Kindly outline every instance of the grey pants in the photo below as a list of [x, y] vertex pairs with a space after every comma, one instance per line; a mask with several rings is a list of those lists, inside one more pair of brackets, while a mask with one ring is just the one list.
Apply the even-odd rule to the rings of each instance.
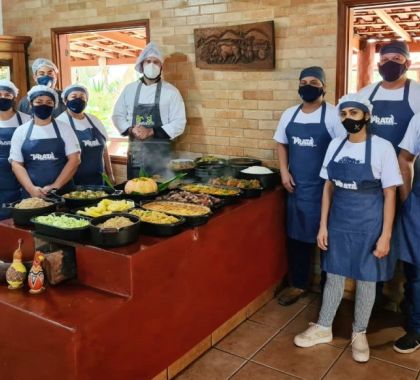
[[[338, 308], [341, 302], [343, 296], [345, 283], [345, 277], [338, 275], [327, 273], [327, 278], [323, 294], [323, 300], [318, 322], [316, 323], [325, 327], [331, 327]], [[376, 294], [376, 282], [356, 280], [356, 295], [353, 328], [353, 332], [362, 332], [366, 331], [374, 303]]]

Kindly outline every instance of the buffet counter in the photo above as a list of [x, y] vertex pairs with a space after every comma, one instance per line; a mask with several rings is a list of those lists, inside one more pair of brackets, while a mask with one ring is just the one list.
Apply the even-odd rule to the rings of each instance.
[[[284, 194], [282, 189], [262, 193], [260, 198], [240, 201], [217, 212], [206, 225], [189, 229], [170, 238], [156, 238], [140, 235], [138, 241], [125, 247], [106, 249], [69, 242], [74, 247], [77, 264], [77, 279], [54, 286], [48, 286], [45, 292], [38, 295], [30, 295], [26, 288], [10, 291], [4, 283], [0, 287], [0, 312], [2, 324], [0, 331], [0, 362], [2, 378], [16, 380], [25, 378], [74, 380], [85, 379], [150, 379], [163, 371], [265, 291], [279, 282], [286, 271], [284, 213]], [[10, 219], [0, 223], [0, 260], [10, 261], [18, 239], [23, 238], [24, 260], [31, 260], [39, 241], [31, 230], [15, 227]]]

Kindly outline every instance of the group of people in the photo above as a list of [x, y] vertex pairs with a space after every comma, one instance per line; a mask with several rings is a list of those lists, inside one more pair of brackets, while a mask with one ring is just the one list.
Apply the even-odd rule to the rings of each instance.
[[303, 103], [284, 111], [273, 139], [278, 142], [278, 153], [282, 183], [287, 191], [287, 248], [289, 267], [289, 285], [279, 296], [278, 302], [286, 307], [306, 295], [310, 284], [311, 266], [317, 244], [321, 252], [323, 298], [318, 320], [293, 339], [298, 347], [308, 347], [333, 341], [332, 325], [344, 292], [346, 277], [356, 281], [355, 305], [352, 340], [352, 352], [355, 362], [369, 361], [369, 348], [366, 332], [378, 289], [393, 277], [397, 260], [403, 261], [406, 280], [404, 304], [408, 319], [406, 334], [394, 342], [394, 350], [400, 353], [411, 353], [420, 347], [420, 196], [420, 181], [412, 180], [420, 174], [415, 172], [415, 160], [420, 151], [420, 84], [407, 78], [406, 73], [411, 64], [408, 46], [405, 42], [393, 41], [380, 48], [378, 69], [383, 81], [366, 86], [357, 93], [343, 96], [336, 107], [324, 101], [326, 87], [325, 72], [318, 66], [305, 68], [300, 74], [298, 91]]
[[[36, 84], [20, 102], [16, 108], [16, 102], [19, 91], [11, 80], [0, 80], [0, 172], [2, 178], [0, 182], [0, 204], [14, 202], [26, 197], [45, 197], [54, 189], [70, 190], [77, 185], [86, 185], [95, 186], [103, 184], [103, 173], [106, 173], [111, 182], [115, 182], [107, 146], [108, 135], [104, 126], [98, 118], [85, 112], [89, 99], [88, 88], [79, 84], [72, 84], [61, 91], [56, 89], [58, 69], [54, 63], [44, 58], [37, 58], [32, 65], [33, 79]], [[121, 134], [130, 136], [127, 174], [128, 178], [137, 177], [141, 168], [152, 174], [163, 172], [166, 168], [170, 158], [170, 141], [184, 132], [186, 122], [184, 102], [179, 92], [175, 87], [161, 79], [163, 58], [157, 46], [152, 41], [143, 50], [137, 60], [135, 68], [142, 76], [139, 80], [126, 86], [116, 103], [112, 118], [115, 125]], [[10, 213], [6, 211], [0, 211], [0, 220], [9, 217]]]

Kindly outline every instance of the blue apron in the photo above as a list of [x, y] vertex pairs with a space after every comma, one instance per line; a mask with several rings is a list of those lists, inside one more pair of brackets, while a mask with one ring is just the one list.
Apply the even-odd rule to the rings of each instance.
[[[42, 187], [52, 184], [60, 174], [67, 162], [67, 158], [65, 150], [65, 144], [62, 138], [55, 120], [52, 120], [53, 127], [56, 135], [56, 138], [40, 139], [30, 140], [35, 122], [32, 120], [27, 132], [26, 136], [21, 149], [24, 160], [24, 165], [32, 182], [35, 186]], [[70, 182], [62, 187], [67, 189], [72, 187], [73, 184], [71, 180]], [[25, 196], [29, 195], [24, 191]]]
[[[17, 126], [15, 127], [10, 127], [0, 128], [0, 200], [0, 204], [14, 202], [21, 199], [21, 185], [17, 180], [12, 170], [11, 165], [8, 160], [9, 158], [11, 144], [11, 140]], [[9, 218], [11, 214], [10, 210], [0, 210], [0, 220]], [[20, 114], [16, 113], [18, 125], [22, 125], [22, 120]]]
[[69, 120], [71, 126], [75, 132], [80, 144], [81, 150], [81, 162], [73, 178], [75, 185], [103, 185], [102, 173], [104, 172], [104, 166], [103, 155], [106, 144], [106, 139], [94, 124], [87, 114], [84, 115], [92, 127], [93, 128], [87, 128], [82, 131], [76, 129], [73, 118], [67, 113]]
[[[397, 253], [400, 260], [410, 263], [420, 268], [420, 182], [418, 179], [413, 185], [412, 190], [400, 209], [394, 229], [393, 240], [393, 251]], [[420, 174], [419, 166], [415, 166], [417, 173], [417, 178]]]
[[322, 103], [321, 118], [319, 123], [311, 123], [305, 124], [296, 122], [295, 119], [302, 107], [302, 105], [298, 107], [292, 118], [286, 128], [286, 133], [288, 140], [289, 169], [296, 185], [293, 194], [288, 194], [287, 203], [287, 233], [290, 238], [301, 241], [312, 243], [316, 242], [316, 238], [319, 228], [321, 204], [324, 181], [319, 175], [327, 148], [331, 138], [325, 123], [326, 104]]
[[334, 185], [334, 189], [328, 224], [328, 250], [322, 254], [322, 269], [327, 272], [358, 280], [379, 282], [391, 279], [393, 275], [396, 260], [391, 254], [379, 260], [373, 254], [376, 247], [376, 243], [382, 233], [383, 221], [384, 198], [380, 180], [374, 178], [371, 166], [371, 136], [368, 136], [365, 145], [365, 160], [363, 164], [357, 163], [350, 159], [341, 159], [339, 163], [333, 161], [346, 142], [347, 138], [338, 147], [327, 167], [328, 176]]
[[398, 145], [402, 140], [407, 129], [409, 123], [414, 113], [409, 104], [409, 92], [410, 80], [407, 79], [404, 86], [404, 90], [403, 99], [399, 101], [379, 100], [373, 100], [373, 99], [381, 84], [382, 83], [377, 84], [369, 98], [373, 106], [370, 128], [372, 133], [377, 135], [389, 141], [393, 144], [394, 148], [398, 155], [399, 151]]
[[[164, 174], [167, 170], [168, 165], [171, 158], [171, 147], [169, 139], [159, 139], [154, 137], [143, 141], [137, 140], [130, 136], [128, 150], [127, 179], [138, 177], [141, 168], [151, 175], [156, 174]], [[133, 107], [133, 116], [131, 126], [140, 125], [150, 128], [159, 127], [163, 125], [160, 115], [160, 97], [162, 85], [161, 81], [157, 83], [154, 103], [150, 104], [139, 104], [140, 91], [143, 84], [141, 80], [136, 91]]]

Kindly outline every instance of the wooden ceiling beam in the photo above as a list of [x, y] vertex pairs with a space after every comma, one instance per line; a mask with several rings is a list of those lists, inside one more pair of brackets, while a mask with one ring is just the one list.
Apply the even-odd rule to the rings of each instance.
[[96, 35], [125, 45], [138, 49], [143, 49], [146, 45], [146, 41], [145, 39], [143, 40], [132, 37], [127, 35], [120, 32], [98, 32], [94, 34]]
[[121, 49], [113, 46], [112, 44], [108, 45], [102, 44], [96, 41], [88, 40], [84, 40], [83, 43], [91, 46], [96, 47], [123, 55], [131, 57], [137, 57], [138, 54], [137, 54], [133, 52], [128, 49]]
[[88, 55], [75, 51], [71, 51], [70, 54], [71, 57], [75, 57], [83, 59], [90, 60], [92, 56]]
[[[98, 59], [93, 59], [91, 58], [87, 60], [82, 60], [78, 59], [72, 60], [70, 62], [71, 67], [76, 67], [95, 66], [99, 66], [99, 64]], [[113, 59], [106, 59], [106, 64], [107, 66], [114, 65], [126, 64], [131, 65], [135, 63], [135, 59], [133, 58], [117, 58]]]
[[384, 10], [380, 9], [375, 9], [375, 13], [393, 30], [401, 37], [406, 41], [411, 42], [412, 40], [411, 36], [399, 25], [392, 18], [392, 17], [387, 14]]
[[79, 51], [87, 53], [91, 55], [95, 55], [100, 56], [107, 58], [115, 58], [117, 57], [113, 54], [102, 51], [95, 49], [82, 46], [79, 45], [75, 43], [70, 43], [70, 47], [71, 53], [70, 53], [71, 55], [73, 51]]

